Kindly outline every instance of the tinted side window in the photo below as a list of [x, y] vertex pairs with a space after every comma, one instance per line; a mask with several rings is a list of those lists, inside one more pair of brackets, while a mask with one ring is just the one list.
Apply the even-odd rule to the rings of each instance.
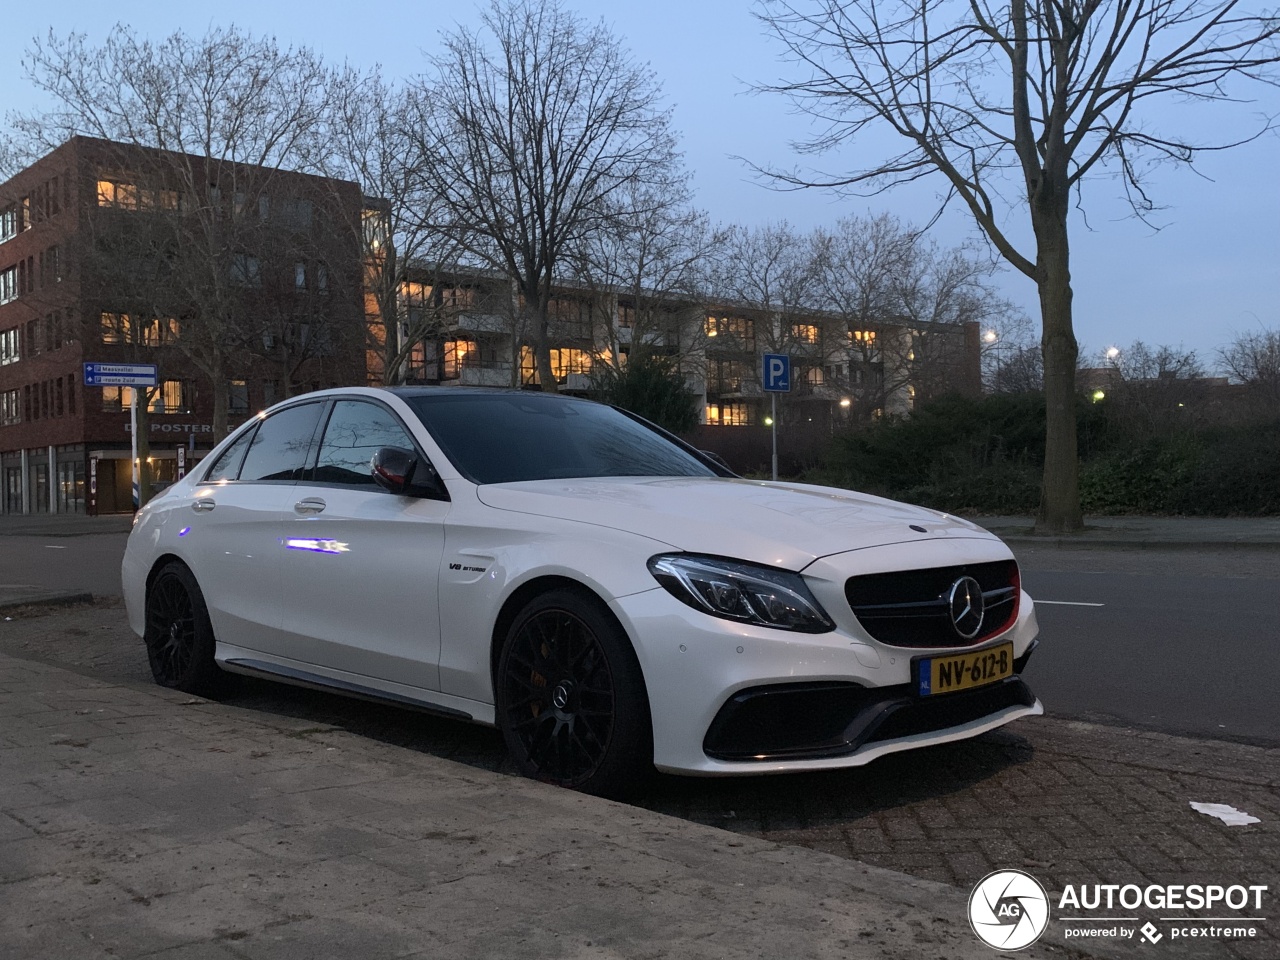
[[381, 447], [398, 447], [413, 450], [415, 445], [405, 429], [393, 415], [380, 406], [372, 403], [355, 401], [340, 401], [335, 404], [325, 432], [313, 478], [315, 482], [340, 484], [380, 489], [372, 479], [370, 467], [372, 456]]
[[209, 470], [204, 479], [206, 483], [222, 480], [232, 480], [237, 479], [245, 453], [254, 435], [255, 429], [251, 428], [244, 431], [219, 457]]
[[323, 403], [309, 403], [284, 409], [263, 421], [252, 441], [240, 473], [241, 481], [300, 481], [306, 467], [312, 440], [323, 407]]

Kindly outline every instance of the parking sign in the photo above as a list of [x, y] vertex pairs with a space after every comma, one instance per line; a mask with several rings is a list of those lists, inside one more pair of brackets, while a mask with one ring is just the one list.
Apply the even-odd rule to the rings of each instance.
[[767, 392], [790, 392], [790, 359], [788, 355], [765, 354], [763, 358], [763, 389]]

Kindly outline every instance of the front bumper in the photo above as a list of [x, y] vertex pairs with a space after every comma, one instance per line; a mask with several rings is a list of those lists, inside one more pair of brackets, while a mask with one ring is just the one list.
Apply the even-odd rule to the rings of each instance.
[[991, 686], [927, 699], [913, 694], [911, 659], [931, 651], [882, 646], [845, 622], [829, 634], [799, 634], [736, 623], [701, 614], [659, 588], [615, 600], [610, 606], [634, 641], [647, 685], [653, 722], [655, 764], [661, 771], [706, 775], [756, 774], [859, 766], [887, 753], [972, 737], [1021, 717], [1044, 713], [1041, 705], [1019, 675], [1039, 633], [1031, 600], [1023, 593], [1017, 620], [1009, 629], [980, 646], [1014, 643], [1015, 676]]

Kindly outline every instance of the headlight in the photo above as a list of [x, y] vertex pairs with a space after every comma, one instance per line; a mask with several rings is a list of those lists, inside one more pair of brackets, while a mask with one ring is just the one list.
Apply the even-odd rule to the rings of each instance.
[[649, 570], [663, 587], [678, 599], [697, 610], [729, 620], [806, 633], [820, 633], [832, 631], [836, 627], [796, 573], [725, 559], [682, 554], [656, 555], [648, 561]]

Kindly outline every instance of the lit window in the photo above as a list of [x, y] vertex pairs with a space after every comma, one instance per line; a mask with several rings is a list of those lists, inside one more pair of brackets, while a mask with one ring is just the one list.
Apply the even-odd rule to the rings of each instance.
[[733, 426], [744, 426], [750, 423], [750, 409], [746, 403], [738, 402], [720, 403], [708, 404], [706, 408], [706, 421], [708, 425]]
[[442, 379], [457, 379], [461, 374], [462, 368], [477, 351], [476, 344], [472, 341], [459, 339], [446, 341], [444, 346]]
[[819, 338], [818, 325], [810, 324], [796, 323], [791, 325], [791, 332], [792, 338], [801, 343], [816, 344]]
[[100, 316], [101, 342], [106, 343], [128, 343], [133, 341], [133, 331], [131, 319], [128, 314], [103, 312]]
[[133, 388], [126, 386], [106, 386], [102, 388], [102, 406], [104, 411], [116, 412], [129, 409], [133, 401]]
[[[551, 348], [550, 353], [552, 373], [558, 383], [564, 383], [569, 374], [589, 374], [593, 358], [589, 351], [576, 348]], [[521, 346], [521, 366], [522, 382], [526, 385], [534, 385], [539, 383], [534, 351], [530, 346]]]

